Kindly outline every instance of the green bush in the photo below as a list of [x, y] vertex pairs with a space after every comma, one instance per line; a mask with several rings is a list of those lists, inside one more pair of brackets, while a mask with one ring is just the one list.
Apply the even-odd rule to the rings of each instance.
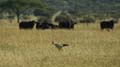
[[94, 17], [84, 16], [86, 17], [84, 17], [80, 19], [79, 18], [80, 23], [95, 23], [95, 21], [96, 21]]

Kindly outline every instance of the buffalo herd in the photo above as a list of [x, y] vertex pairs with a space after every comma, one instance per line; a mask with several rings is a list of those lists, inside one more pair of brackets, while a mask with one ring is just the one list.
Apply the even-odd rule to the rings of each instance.
[[[61, 21], [57, 24], [59, 25], [52, 24], [54, 23], [46, 22], [40, 22], [36, 21], [38, 22], [34, 21], [23, 21], [19, 23], [19, 29], [33, 29], [35, 25], [36, 27], [36, 29], [60, 29], [58, 28], [63, 29], [74, 29], [74, 25], [77, 24], [71, 20], [66, 20], [68, 21]], [[114, 26], [114, 24], [117, 22], [114, 20], [109, 20], [105, 21], [106, 20], [100, 22], [100, 26], [101, 30], [105, 30], [103, 29], [109, 30], [107, 31], [113, 30]]]
[[71, 21], [58, 22], [60, 23], [57, 25], [54, 24], [49, 22], [43, 22], [29, 21], [23, 21], [19, 23], [19, 29], [33, 29], [35, 25], [36, 27], [36, 29], [59, 29], [57, 28], [64, 29], [73, 29], [74, 28], [74, 24], [76, 24]]

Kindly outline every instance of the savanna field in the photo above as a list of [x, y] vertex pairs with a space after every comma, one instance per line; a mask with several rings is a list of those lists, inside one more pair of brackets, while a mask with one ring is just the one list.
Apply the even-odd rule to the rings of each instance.
[[[10, 23], [9, 24], [7, 20], [4, 20], [0, 21], [0, 67], [120, 67], [120, 23], [116, 24], [114, 30], [110, 32], [106, 31], [101, 31], [98, 23], [88, 25], [88, 26], [85, 24], [78, 24], [76, 25], [74, 30], [66, 30], [62, 29], [50, 30], [51, 29], [45, 30], [36, 30], [35, 28], [32, 30], [19, 30], [18, 25], [16, 22]], [[59, 51], [53, 44], [52, 46], [52, 41], [60, 42], [69, 44], [69, 46], [63, 48], [63, 50]]]

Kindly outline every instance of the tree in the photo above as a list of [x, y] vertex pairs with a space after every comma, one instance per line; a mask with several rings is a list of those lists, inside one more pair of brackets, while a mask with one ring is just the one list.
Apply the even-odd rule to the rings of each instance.
[[26, 11], [27, 10], [35, 7], [39, 7], [39, 8], [43, 7], [43, 4], [41, 2], [37, 2], [30, 0], [31, 1], [23, 0], [8, 0], [0, 3], [0, 8], [1, 8], [5, 11], [12, 13], [14, 13], [15, 14], [17, 18], [17, 20], [18, 24], [20, 21], [20, 15]]

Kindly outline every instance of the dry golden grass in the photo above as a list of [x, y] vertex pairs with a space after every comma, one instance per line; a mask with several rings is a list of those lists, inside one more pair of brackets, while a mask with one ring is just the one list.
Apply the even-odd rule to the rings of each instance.
[[[1, 21], [0, 24], [0, 67], [120, 67], [120, 24], [117, 24], [112, 32], [102, 31], [99, 28], [99, 24], [91, 24], [88, 26], [87, 26], [84, 24], [77, 24], [74, 30], [50, 30], [35, 30], [37, 29], [29, 30], [19, 30], [18, 25], [19, 24], [13, 23], [9, 23], [6, 21]], [[69, 44], [69, 46], [64, 48], [63, 49], [62, 51], [58, 51], [52, 43], [52, 41], [60, 42]]]

